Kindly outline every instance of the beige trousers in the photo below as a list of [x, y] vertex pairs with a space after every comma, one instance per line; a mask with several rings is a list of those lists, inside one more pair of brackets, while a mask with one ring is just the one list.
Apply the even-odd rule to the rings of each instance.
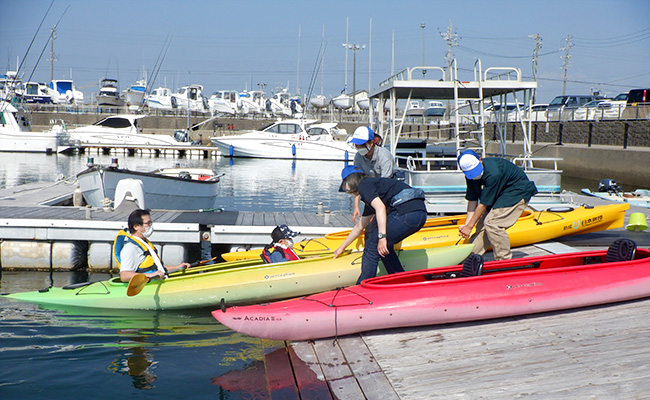
[[476, 231], [470, 238], [469, 242], [474, 244], [473, 254], [474, 253], [483, 255], [492, 245], [494, 260], [504, 260], [513, 258], [510, 249], [510, 242], [506, 230], [514, 225], [523, 212], [527, 208], [527, 204], [523, 199], [512, 207], [508, 207], [492, 209], [481, 217], [476, 225]]

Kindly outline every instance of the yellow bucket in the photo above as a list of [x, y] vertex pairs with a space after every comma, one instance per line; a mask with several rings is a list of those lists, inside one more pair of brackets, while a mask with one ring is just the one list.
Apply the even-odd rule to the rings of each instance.
[[645, 215], [642, 213], [637, 212], [630, 215], [628, 224], [626, 225], [626, 229], [633, 231], [637, 230], [641, 231], [647, 229], [648, 226]]

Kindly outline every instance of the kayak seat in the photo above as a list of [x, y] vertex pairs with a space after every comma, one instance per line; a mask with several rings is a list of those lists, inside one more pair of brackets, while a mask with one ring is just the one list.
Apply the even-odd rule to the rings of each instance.
[[471, 254], [463, 261], [463, 267], [461, 272], [460, 277], [467, 277], [480, 276], [482, 273], [482, 271], [484, 260], [482, 256], [478, 254]]
[[618, 239], [609, 246], [605, 259], [606, 263], [612, 262], [616, 262], [633, 260], [634, 256], [637, 246], [635, 242], [629, 239]]

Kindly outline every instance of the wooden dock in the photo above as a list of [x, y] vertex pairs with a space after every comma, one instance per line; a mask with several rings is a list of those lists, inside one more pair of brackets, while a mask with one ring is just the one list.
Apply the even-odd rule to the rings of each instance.
[[[269, 381], [269, 398], [304, 399], [480, 399], [635, 399], [650, 398], [650, 328], [646, 316], [650, 308], [650, 299], [494, 320], [375, 331], [314, 341], [286, 342], [286, 347], [276, 351], [273, 358], [265, 360], [267, 371], [275, 367], [292, 368], [293, 375], [273, 384]], [[650, 232], [632, 232], [620, 229], [561, 238], [556, 241], [513, 249], [514, 257], [534, 256], [555, 253], [607, 248], [617, 238], [625, 237], [633, 240], [641, 247], [650, 247]], [[650, 210], [634, 208], [631, 212], [644, 212], [648, 217]]]
[[[127, 226], [128, 215], [136, 207], [132, 205], [119, 209], [80, 207], [71, 206], [75, 183], [63, 181], [53, 183], [33, 183], [0, 190], [0, 246], [8, 248], [26, 245], [32, 246], [33, 251], [20, 247], [22, 252], [31, 252], [30, 256], [17, 255], [9, 263], [6, 259], [10, 253], [16, 255], [16, 251], [0, 252], [0, 264], [3, 268], [48, 269], [63, 270], [80, 266], [71, 263], [64, 257], [52, 262], [52, 253], [62, 253], [54, 249], [58, 242], [60, 247], [68, 244], [71, 253], [87, 253], [88, 268], [95, 271], [105, 271], [113, 268], [111, 246], [117, 232]], [[152, 210], [152, 218], [156, 224], [156, 232], [153, 239], [159, 249], [164, 263], [174, 265], [187, 260], [193, 261], [198, 260], [204, 251], [211, 253], [206, 259], [237, 248], [262, 247], [270, 242], [270, 232], [279, 224], [286, 224], [296, 231], [301, 232], [301, 238], [314, 238], [352, 227], [351, 215], [345, 214], [321, 214], [301, 212], [256, 212], [219, 210], [206, 212], [170, 210]], [[87, 261], [72, 254], [71, 258], [79, 259], [82, 266]]]

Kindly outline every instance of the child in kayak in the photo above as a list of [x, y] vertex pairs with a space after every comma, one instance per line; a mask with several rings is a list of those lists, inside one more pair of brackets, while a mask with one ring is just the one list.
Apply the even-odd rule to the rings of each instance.
[[300, 232], [294, 232], [285, 224], [277, 225], [271, 233], [272, 243], [266, 246], [260, 256], [266, 263], [275, 263], [296, 260], [300, 259], [292, 249], [293, 243], [292, 238], [297, 236]]

